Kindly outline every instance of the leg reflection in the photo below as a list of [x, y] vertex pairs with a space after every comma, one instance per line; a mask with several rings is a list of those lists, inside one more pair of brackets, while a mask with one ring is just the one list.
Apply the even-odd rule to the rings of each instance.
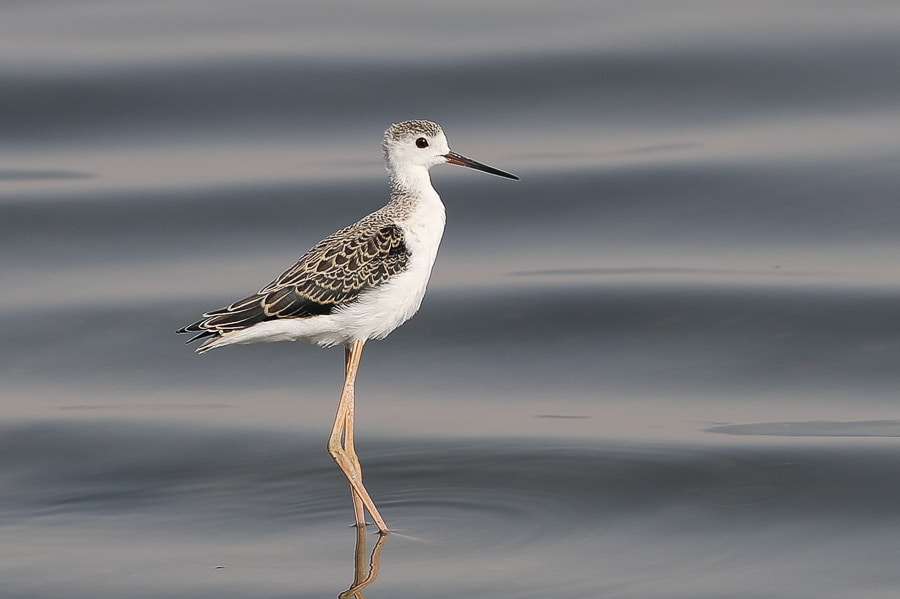
[[356, 545], [354, 559], [354, 577], [353, 582], [349, 588], [338, 595], [338, 599], [365, 599], [361, 591], [377, 579], [380, 566], [380, 553], [388, 535], [379, 534], [371, 553], [367, 568], [366, 558], [367, 540], [365, 526], [356, 526]]

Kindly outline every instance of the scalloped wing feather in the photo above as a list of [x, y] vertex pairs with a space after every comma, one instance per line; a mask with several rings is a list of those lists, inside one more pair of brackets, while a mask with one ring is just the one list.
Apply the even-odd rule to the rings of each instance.
[[395, 224], [388, 224], [376, 229], [361, 227], [362, 222], [337, 232], [318, 243], [299, 259], [296, 264], [258, 292], [223, 308], [205, 313], [202, 319], [179, 330], [183, 333], [199, 333], [193, 340], [243, 329], [268, 320], [283, 318], [303, 318], [332, 313], [333, 309], [354, 301], [367, 289], [376, 287], [407, 268], [410, 254], [404, 242], [403, 231]]

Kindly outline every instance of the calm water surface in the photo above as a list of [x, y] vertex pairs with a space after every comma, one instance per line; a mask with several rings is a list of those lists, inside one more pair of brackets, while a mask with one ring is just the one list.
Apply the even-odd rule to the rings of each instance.
[[[383, 597], [896, 597], [900, 591], [900, 36], [900, 6], [893, 2], [650, 2], [475, 3], [111, 2], [7, 2], [0, 10], [0, 328], [0, 596], [16, 598], [223, 597], [335, 597], [357, 582], [368, 599]], [[444, 166], [432, 174], [448, 210], [448, 228], [425, 303], [417, 318], [365, 352], [358, 387], [358, 444], [369, 488], [395, 535], [357, 538], [346, 483], [324, 449], [340, 385], [342, 352], [291, 344], [239, 347], [195, 357], [172, 332], [196, 316], [264, 285], [319, 238], [382, 205], [388, 193], [379, 144], [388, 123], [421, 116], [442, 122], [455, 150], [522, 176], [516, 183]]]

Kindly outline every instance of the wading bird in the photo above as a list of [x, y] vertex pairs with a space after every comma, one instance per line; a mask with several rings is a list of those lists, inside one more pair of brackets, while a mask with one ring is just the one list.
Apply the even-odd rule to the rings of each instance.
[[442, 128], [434, 122], [413, 120], [391, 125], [385, 133], [383, 146], [391, 190], [387, 205], [318, 242], [290, 268], [258, 292], [225, 307], [205, 313], [201, 319], [176, 331], [195, 334], [188, 342], [202, 340], [198, 353], [233, 344], [300, 340], [324, 346], [345, 346], [345, 379], [327, 449], [350, 482], [356, 525], [363, 528], [367, 509], [382, 534], [389, 530], [362, 482], [362, 471], [353, 443], [355, 380], [364, 343], [370, 339], [382, 339], [417, 313], [425, 293], [445, 225], [445, 209], [430, 180], [429, 168], [446, 163], [464, 166], [511, 179], [516, 176], [475, 161], [451, 151]]

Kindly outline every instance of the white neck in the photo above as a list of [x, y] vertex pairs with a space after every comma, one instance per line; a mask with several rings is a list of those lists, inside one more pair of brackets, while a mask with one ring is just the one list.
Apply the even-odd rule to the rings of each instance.
[[432, 185], [428, 168], [421, 166], [411, 166], [407, 165], [399, 169], [395, 164], [389, 164], [388, 167], [392, 190], [400, 192], [404, 192], [412, 196], [428, 196], [436, 193]]

